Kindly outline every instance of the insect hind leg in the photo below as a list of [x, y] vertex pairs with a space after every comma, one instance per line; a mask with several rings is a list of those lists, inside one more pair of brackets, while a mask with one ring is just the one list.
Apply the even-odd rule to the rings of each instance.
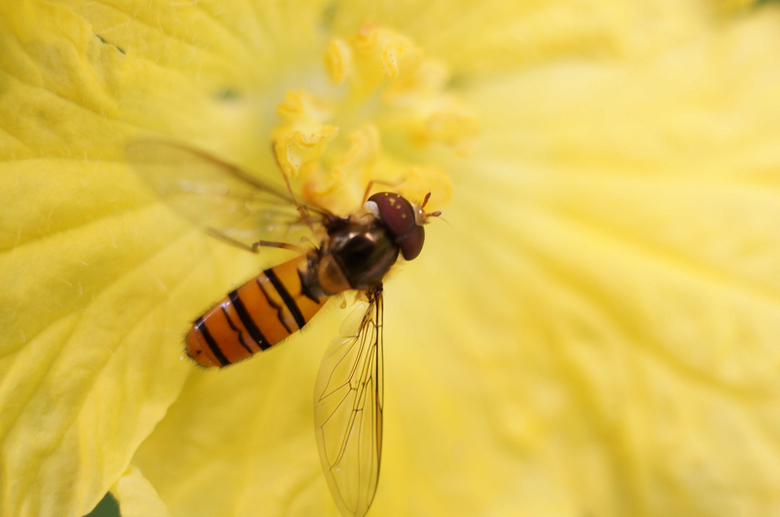
[[232, 238], [225, 234], [213, 228], [205, 228], [206, 233], [233, 246], [255, 253], [259, 253], [259, 248], [264, 247], [272, 247], [286, 249], [303, 254], [309, 250], [303, 247], [283, 242], [261, 240], [248, 245], [245, 243]]
[[308, 251], [306, 248], [283, 242], [261, 240], [252, 244], [251, 249], [253, 252], [257, 252], [256, 250], [261, 247], [272, 247], [290, 250], [303, 254], [304, 254]]

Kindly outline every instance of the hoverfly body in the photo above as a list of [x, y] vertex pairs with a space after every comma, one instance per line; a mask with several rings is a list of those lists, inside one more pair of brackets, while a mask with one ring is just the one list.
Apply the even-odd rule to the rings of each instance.
[[[427, 219], [441, 214], [424, 212], [430, 193], [419, 207], [396, 193], [382, 192], [368, 196], [372, 184], [367, 188], [363, 207], [347, 217], [339, 217], [324, 208], [297, 202], [285, 174], [287, 193], [265, 184], [238, 168], [195, 149], [169, 142], [145, 141], [129, 145], [127, 153], [141, 175], [168, 205], [218, 238], [255, 253], [262, 247], [284, 248], [300, 252], [294, 258], [266, 270], [228, 294], [194, 322], [185, 339], [187, 354], [203, 367], [223, 367], [272, 347], [302, 328], [333, 295], [353, 289], [364, 293], [369, 303], [355, 334], [338, 337], [331, 343], [322, 362], [315, 387], [315, 428], [321, 463], [333, 497], [344, 516], [364, 516], [376, 493], [382, 450], [383, 396], [383, 278], [400, 256], [409, 261], [418, 256], [424, 243], [424, 225]], [[317, 244], [307, 249], [300, 246], [302, 234]]]

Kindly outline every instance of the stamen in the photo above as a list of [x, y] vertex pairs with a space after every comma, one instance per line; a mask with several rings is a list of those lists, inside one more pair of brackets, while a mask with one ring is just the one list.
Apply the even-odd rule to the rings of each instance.
[[[456, 153], [463, 154], [472, 149], [478, 132], [476, 120], [466, 107], [448, 91], [449, 73], [445, 64], [424, 58], [421, 51], [406, 37], [379, 25], [365, 24], [352, 38], [335, 39], [329, 44], [325, 56], [326, 73], [337, 88], [329, 97], [332, 103], [322, 101], [304, 90], [288, 92], [278, 109], [282, 123], [273, 131], [274, 151], [285, 174], [292, 179], [299, 175], [307, 200], [337, 213], [348, 212], [361, 201], [367, 184], [372, 180], [394, 185], [393, 190], [410, 199], [419, 199], [433, 191], [436, 204], [446, 204], [452, 194], [449, 178], [434, 165], [420, 165], [409, 160], [410, 156], [425, 157], [420, 151], [437, 144], [448, 146]], [[383, 141], [391, 144], [390, 150], [383, 146]]]
[[336, 138], [338, 131], [338, 127], [324, 123], [333, 117], [333, 109], [328, 105], [317, 100], [310, 94], [304, 90], [287, 92], [284, 101], [277, 107], [277, 113], [284, 123], [276, 127], [272, 135], [276, 157], [284, 173], [291, 178], [295, 178], [299, 173], [302, 167], [310, 163], [317, 162], [323, 155], [326, 145]]

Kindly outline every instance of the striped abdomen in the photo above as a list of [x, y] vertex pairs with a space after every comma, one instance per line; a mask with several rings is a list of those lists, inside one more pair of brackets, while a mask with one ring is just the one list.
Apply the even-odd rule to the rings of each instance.
[[301, 328], [320, 310], [327, 299], [324, 295], [317, 301], [306, 295], [301, 282], [301, 272], [305, 272], [308, 265], [306, 254], [266, 270], [228, 295], [194, 323], [186, 338], [187, 354], [203, 366], [223, 366], [234, 363], [276, 344]]

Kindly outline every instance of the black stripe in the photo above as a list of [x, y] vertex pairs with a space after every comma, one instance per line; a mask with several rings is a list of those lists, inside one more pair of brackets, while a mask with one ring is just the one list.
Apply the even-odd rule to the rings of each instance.
[[203, 336], [212, 352], [219, 362], [222, 367], [232, 363], [225, 357], [216, 341], [214, 339], [210, 334], [206, 325], [202, 318], [198, 318], [195, 323], [196, 328]]
[[254, 321], [248, 313], [236, 290], [233, 290], [228, 296], [236, 311], [242, 323], [246, 328], [253, 340], [257, 343], [261, 350], [267, 350], [270, 346], [265, 338], [254, 322]]
[[239, 343], [251, 354], [254, 353], [250, 346], [244, 342], [244, 335], [242, 331], [234, 325], [232, 321], [229, 316], [228, 312], [224, 304], [220, 306], [220, 307], [231, 329], [237, 333]]
[[264, 271], [264, 272], [274, 286], [291, 313], [299, 328], [303, 328], [306, 323], [297, 305], [282, 283], [271, 269]]
[[277, 310], [277, 318], [286, 330], [289, 336], [293, 331], [288, 325], [285, 320], [283, 309], [283, 307], [275, 303], [269, 296], [264, 286], [264, 282], [259, 279], [256, 279], [256, 283], [271, 307]]

